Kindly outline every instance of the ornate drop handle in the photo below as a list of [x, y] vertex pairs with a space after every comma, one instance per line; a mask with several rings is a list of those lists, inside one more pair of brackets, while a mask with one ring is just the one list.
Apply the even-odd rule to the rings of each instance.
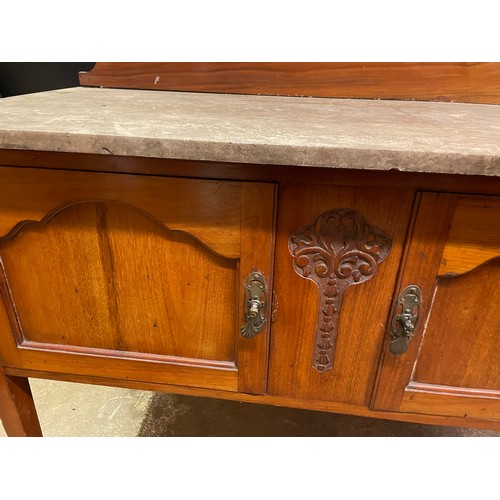
[[421, 291], [419, 287], [415, 285], [408, 285], [401, 293], [398, 299], [393, 315], [390, 328], [390, 353], [397, 355], [404, 354], [408, 349], [408, 345], [414, 335], [418, 323], [420, 308], [422, 302]]
[[250, 274], [244, 287], [243, 310], [244, 319], [246, 323], [239, 331], [245, 339], [250, 339], [262, 331], [267, 321], [268, 305], [268, 291], [264, 277], [260, 272], [255, 271]]

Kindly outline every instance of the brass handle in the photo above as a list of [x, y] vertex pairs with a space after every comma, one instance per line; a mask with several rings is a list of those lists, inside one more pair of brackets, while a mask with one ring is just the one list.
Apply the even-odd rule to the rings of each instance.
[[262, 303], [258, 300], [251, 300], [250, 302], [251, 306], [249, 312], [249, 318], [253, 318], [256, 317], [262, 307]]
[[255, 271], [250, 274], [244, 287], [243, 310], [245, 325], [241, 327], [240, 332], [244, 338], [249, 339], [262, 331], [267, 321], [268, 305], [268, 291], [264, 277], [260, 272]]
[[390, 350], [392, 354], [399, 355], [405, 353], [408, 349], [408, 345], [415, 333], [418, 321], [421, 303], [422, 303], [421, 291], [419, 287], [415, 285], [410, 285], [402, 291], [398, 299], [392, 318], [390, 333]]
[[415, 330], [415, 326], [413, 323], [413, 315], [411, 314], [409, 309], [406, 309], [404, 313], [398, 316], [396, 319], [403, 327], [404, 333], [407, 335], [413, 336], [414, 330]]

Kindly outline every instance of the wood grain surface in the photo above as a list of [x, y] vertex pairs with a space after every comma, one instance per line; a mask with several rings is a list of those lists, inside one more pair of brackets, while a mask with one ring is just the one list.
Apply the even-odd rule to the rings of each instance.
[[[420, 313], [419, 325], [406, 353], [396, 357], [386, 351], [375, 400], [374, 408], [460, 416], [465, 414], [479, 418], [498, 418], [500, 395], [500, 350], [498, 342], [500, 307], [497, 298], [500, 278], [500, 256], [498, 246], [493, 250], [500, 237], [498, 221], [500, 216], [498, 200], [487, 197], [480, 197], [424, 193], [411, 241], [407, 260], [404, 264], [401, 288], [414, 283], [421, 288], [423, 301]], [[450, 270], [460, 270], [459, 253], [464, 254], [465, 270], [477, 265], [473, 270], [460, 275], [439, 276], [444, 261]], [[483, 248], [492, 250], [484, 253]]]
[[429, 174], [393, 171], [386, 172], [378, 171], [360, 171], [347, 169], [301, 168], [279, 165], [249, 164], [243, 165], [234, 163], [111, 156], [112, 155], [73, 154], [58, 152], [28, 151], [1, 149], [0, 154], [0, 166], [5, 165], [35, 168], [94, 172], [119, 173], [194, 178], [247, 181], [317, 184], [358, 186], [358, 188], [373, 187], [407, 189], [425, 191], [437, 191], [500, 195], [500, 177], [490, 177], [473, 175], [465, 176], [454, 174]]
[[466, 396], [462, 395], [458, 395], [444, 391], [439, 393], [421, 390], [415, 390], [410, 387], [406, 392], [401, 403], [401, 411], [408, 412], [421, 413], [425, 410], [429, 413], [444, 416], [449, 416], [466, 418], [489, 419], [493, 424], [496, 419], [496, 429], [500, 429], [500, 400], [498, 397], [492, 398], [481, 395], [476, 396], [472, 393]]
[[7, 434], [12, 437], [31, 437], [42, 436], [42, 432], [40, 426], [27, 377], [18, 377], [5, 374], [4, 370], [0, 368], [0, 418]]
[[427, 323], [425, 336], [422, 342], [415, 370], [412, 379], [418, 382], [447, 386], [484, 389], [497, 392], [496, 396], [500, 401], [500, 343], [498, 337], [500, 330], [500, 304], [498, 288], [500, 281], [500, 256], [470, 272], [453, 278], [438, 278], [436, 291], [432, 303], [432, 310]]
[[[0, 167], [0, 174], [7, 171], [5, 183], [0, 181], [0, 217], [1, 237], [7, 235], [21, 218], [41, 220], [53, 209], [52, 202], [67, 207], [58, 216], [88, 220], [88, 212], [80, 211], [89, 192], [98, 193], [86, 201], [109, 201], [115, 191], [123, 205], [110, 203], [112, 224], [127, 229], [111, 243], [129, 239], [128, 229], [147, 228], [129, 250], [144, 251], [139, 241], [150, 241], [157, 248], [168, 240], [162, 227], [173, 220], [177, 229], [196, 232], [201, 243], [192, 243], [208, 260], [218, 248], [222, 261], [245, 260], [249, 270], [253, 259], [272, 284], [272, 253], [273, 243], [263, 235], [272, 231], [275, 187], [239, 181], [255, 179], [280, 182], [284, 205], [279, 211], [275, 277], [279, 306], [272, 331], [269, 382], [270, 395], [260, 396], [236, 392], [261, 393], [265, 384], [268, 334], [257, 336], [253, 345], [233, 337], [234, 360], [191, 358], [103, 349], [89, 353], [86, 347], [75, 347], [72, 352], [62, 343], [51, 344], [12, 336], [17, 321], [15, 311], [7, 311], [4, 303], [9, 294], [4, 277], [0, 281], [3, 299], [0, 303], [1, 363], [7, 375], [21, 378], [29, 375], [247, 401], [420, 422], [499, 429], [498, 416], [495, 334], [499, 314], [493, 302], [497, 277], [497, 198], [476, 193], [500, 194], [498, 179], [468, 178], [450, 175], [430, 175], [309, 169], [228, 164], [15, 151], [0, 151], [0, 160], [23, 168]], [[340, 332], [349, 331], [338, 344], [346, 361], [340, 363], [341, 371], [325, 383], [309, 377], [312, 340], [307, 323], [316, 326], [317, 287], [293, 273], [290, 251], [283, 245], [296, 225], [308, 223], [321, 211], [339, 204], [356, 207], [373, 224], [399, 237], [395, 252], [400, 255], [416, 189], [468, 192], [475, 196], [425, 193], [397, 291], [405, 287], [404, 279], [422, 275], [424, 290], [430, 273], [432, 280], [424, 297], [432, 297], [438, 283], [435, 306], [446, 316], [451, 296], [458, 297], [462, 309], [474, 308], [467, 320], [477, 317], [472, 326], [445, 330], [446, 344], [438, 335], [421, 344], [423, 356], [414, 368], [420, 379], [410, 380], [415, 362], [385, 354], [379, 383], [373, 410], [367, 409], [382, 344], [386, 341], [387, 319], [379, 311], [389, 311], [398, 264], [390, 260], [395, 248], [370, 282], [348, 289], [344, 302], [352, 312], [341, 321]], [[205, 212], [189, 218], [189, 200], [184, 204], [179, 193], [176, 205], [187, 212], [176, 220], [174, 203], [164, 211], [169, 202], [160, 195], [171, 180], [181, 194], [200, 193]], [[56, 215], [48, 225], [23, 226], [15, 238], [0, 240], [0, 246], [27, 235], [39, 238], [58, 220]], [[233, 293], [237, 310], [242, 307], [238, 290], [244, 280], [241, 262], [233, 269]], [[17, 422], [16, 434], [28, 433], [16, 407], [10, 407]], [[207, 228], [201, 223], [215, 211], [214, 219], [226, 221], [219, 227]], [[212, 201], [219, 194], [228, 201], [228, 212]], [[31, 399], [22, 380], [18, 382], [27, 408]], [[408, 351], [417, 356], [420, 338], [418, 332]], [[135, 210], [133, 194], [136, 184], [143, 196]], [[235, 334], [241, 325], [239, 311], [232, 316]], [[441, 367], [436, 348], [451, 362]], [[95, 174], [94, 170], [148, 175]], [[475, 305], [460, 302], [463, 293], [470, 295]], [[206, 177], [211, 188], [205, 191], [204, 181], [187, 177]], [[376, 303], [378, 313], [366, 309], [366, 303]], [[441, 283], [449, 283], [449, 293], [440, 293]], [[465, 348], [453, 345], [465, 335]], [[308, 303], [298, 304], [297, 294], [306, 297]], [[159, 175], [175, 175], [178, 179], [161, 179]], [[292, 354], [297, 347], [302, 354], [295, 360]], [[64, 196], [64, 192], [71, 193], [71, 203]], [[463, 276], [437, 278], [458, 273]], [[368, 318], [359, 319], [359, 310]], [[365, 320], [372, 326], [362, 329]], [[481, 300], [490, 307], [485, 312]], [[407, 274], [410, 261], [413, 274]], [[468, 333], [478, 331], [477, 339]]]
[[214, 251], [230, 258], [238, 258], [240, 254], [241, 200], [241, 183], [171, 178], [167, 179], [158, 177], [60, 171], [44, 171], [36, 169], [19, 169], [8, 167], [0, 167], [0, 238], [9, 235], [18, 224], [27, 221], [39, 221], [62, 206], [79, 203], [83, 201], [110, 201], [132, 206], [166, 225], [169, 229], [185, 231], [194, 236]]
[[22, 330], [23, 340], [59, 345], [163, 355], [184, 358], [226, 361], [235, 361], [234, 326], [237, 321], [236, 260], [216, 256], [186, 233], [175, 233], [130, 207], [114, 204], [89, 202], [75, 205], [61, 211], [44, 225], [34, 223], [25, 225], [16, 237], [0, 242], [0, 253]]
[[267, 404], [277, 406], [347, 414], [367, 417], [437, 425], [464, 427], [500, 431], [500, 423], [494, 420], [463, 417], [435, 415], [404, 412], [373, 411], [364, 406], [318, 400], [303, 400], [278, 396], [266, 395], [257, 395], [220, 390], [162, 384], [151, 382], [139, 382], [132, 380], [83, 376], [75, 374], [68, 374], [29, 370], [5, 367], [6, 373], [16, 376], [29, 377], [110, 386], [175, 394], [181, 394], [202, 397], [216, 398], [228, 400], [259, 404]]
[[35, 369], [50, 368], [56, 372], [120, 378], [223, 389], [263, 393], [265, 385], [268, 333], [246, 343], [239, 342], [244, 275], [255, 266], [272, 282], [272, 246], [274, 230], [274, 184], [249, 183], [43, 170], [0, 168], [0, 226], [4, 233], [0, 241], [0, 288], [2, 299], [0, 310], [1, 352], [2, 364]]
[[452, 63], [394, 63], [372, 62], [368, 63], [296, 62], [194, 63], [122, 63], [102, 62], [96, 64], [92, 71], [80, 73], [80, 84], [86, 86], [225, 93], [354, 98], [448, 101], [495, 104], [500, 104], [500, 63], [476, 63], [472, 62]]
[[472, 270], [483, 263], [500, 255], [500, 233], [498, 229], [500, 222], [500, 197], [472, 196], [463, 196], [458, 199], [456, 209], [446, 245], [443, 254], [440, 267], [438, 272], [439, 276], [461, 274]]
[[[413, 192], [371, 189], [359, 190], [355, 188], [312, 185], [285, 185], [280, 187], [280, 200], [276, 249], [275, 290], [279, 300], [277, 318], [272, 327], [268, 394], [293, 398], [332, 401], [351, 404], [368, 405], [393, 292], [406, 230], [408, 224], [414, 196]], [[319, 305], [318, 288], [315, 283], [296, 274], [288, 245], [290, 235], [300, 226], [311, 223], [319, 214], [334, 208], [350, 208], [362, 214], [369, 223], [383, 230], [392, 240], [392, 249], [388, 257], [379, 267], [370, 280], [346, 289], [341, 307], [333, 369], [324, 373], [317, 373], [312, 364]]]
[[423, 193], [421, 199], [417, 217], [410, 238], [405, 261], [401, 263], [401, 270], [394, 298], [396, 301], [403, 289], [414, 283], [420, 287], [422, 294], [422, 301], [419, 324], [414, 337], [408, 346], [408, 350], [405, 354], [397, 356], [389, 353], [389, 338], [388, 331], [385, 332], [381, 366], [378, 376], [378, 382], [372, 408], [379, 410], [397, 411], [411, 377], [421, 339], [426, 317], [431, 307], [435, 284], [435, 280], [439, 267], [456, 206], [457, 196], [452, 194], [440, 193]]
[[241, 242], [240, 278], [237, 282], [237, 293], [239, 308], [238, 317], [240, 321], [238, 328], [243, 325], [240, 319], [244, 317], [242, 295], [243, 283], [253, 271], [260, 271], [263, 275], [268, 288], [268, 308], [267, 323], [262, 331], [251, 339], [245, 339], [242, 335], [238, 335], [237, 346], [237, 364], [240, 376], [238, 390], [245, 393], [262, 394], [266, 391], [269, 349], [271, 305], [273, 285], [274, 252], [276, 225], [277, 186], [270, 184], [244, 183], [242, 194], [242, 219]]

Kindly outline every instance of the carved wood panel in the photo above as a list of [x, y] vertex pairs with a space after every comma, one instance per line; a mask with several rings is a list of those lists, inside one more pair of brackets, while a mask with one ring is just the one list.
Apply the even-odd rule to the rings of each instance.
[[[360, 188], [348, 185], [336, 186], [326, 184], [280, 184], [274, 280], [273, 287], [279, 299], [279, 308], [276, 320], [271, 327], [268, 383], [267, 394], [306, 400], [338, 402], [364, 406], [368, 405], [384, 339], [405, 237], [414, 203], [414, 192], [400, 189]], [[371, 226], [381, 228], [391, 238], [391, 251], [372, 277], [360, 286], [350, 286], [345, 289], [341, 309], [338, 314], [338, 330], [334, 351], [333, 368], [321, 372], [312, 367], [320, 301], [319, 286], [315, 281], [305, 278], [296, 271], [290, 251], [290, 236], [296, 232], [298, 227], [306, 227], [320, 215], [336, 208], [348, 208], [364, 216]]]
[[370, 225], [361, 214], [351, 209], [331, 209], [321, 214], [310, 224], [297, 228], [290, 237], [289, 246], [295, 270], [300, 276], [313, 281], [318, 285], [320, 299], [312, 366], [320, 373], [332, 369], [340, 313], [344, 291], [348, 286], [366, 281], [377, 271], [378, 266], [389, 254], [391, 247], [391, 240], [382, 230]]

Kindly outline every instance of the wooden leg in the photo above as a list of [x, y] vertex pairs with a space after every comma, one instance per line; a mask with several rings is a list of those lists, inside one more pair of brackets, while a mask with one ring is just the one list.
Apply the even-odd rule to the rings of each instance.
[[6, 375], [0, 368], [0, 418], [8, 436], [13, 437], [34, 437], [43, 436], [38, 419], [28, 380], [26, 377], [14, 377]]

